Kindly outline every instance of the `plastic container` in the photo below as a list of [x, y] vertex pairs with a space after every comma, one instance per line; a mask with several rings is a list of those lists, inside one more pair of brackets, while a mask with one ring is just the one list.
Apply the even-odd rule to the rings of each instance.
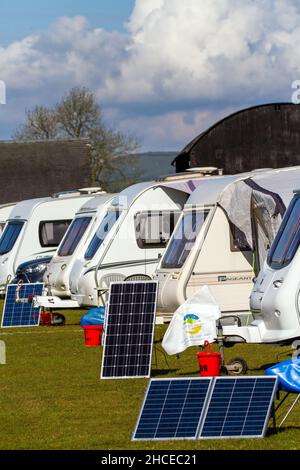
[[80, 323], [81, 327], [87, 326], [98, 325], [103, 325], [105, 320], [105, 307], [97, 307], [99, 308], [94, 308], [90, 310], [83, 316], [82, 317]]
[[102, 336], [103, 330], [103, 326], [99, 325], [90, 325], [86, 326], [83, 326], [83, 328], [85, 336], [85, 345], [89, 347], [96, 347], [101, 345]]
[[200, 377], [211, 377], [220, 375], [221, 359], [221, 353], [215, 353], [212, 348], [211, 344], [207, 341], [205, 341], [204, 346], [204, 352], [197, 353], [197, 357], [199, 365], [200, 371]]
[[52, 322], [52, 316], [51, 312], [42, 310], [40, 314], [40, 326], [51, 326]]

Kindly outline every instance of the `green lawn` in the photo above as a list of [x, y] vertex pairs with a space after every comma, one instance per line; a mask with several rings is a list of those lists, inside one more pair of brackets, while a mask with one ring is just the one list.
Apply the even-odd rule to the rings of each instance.
[[[0, 331], [0, 340], [5, 341], [7, 352], [7, 365], [0, 365], [0, 449], [105, 449], [110, 450], [123, 449], [184, 449], [300, 449], [300, 407], [290, 416], [283, 431], [279, 434], [272, 434], [264, 439], [236, 440], [144, 442], [131, 443], [131, 434], [135, 425], [148, 381], [144, 380], [99, 380], [102, 348], [85, 348], [83, 333], [78, 325], [81, 312], [68, 313], [68, 324], [64, 327], [42, 327], [30, 329], [6, 329]], [[250, 367], [249, 374], [263, 374], [266, 366], [287, 358], [288, 348], [243, 345], [226, 350], [226, 359], [239, 355], [245, 357]], [[189, 349], [178, 358], [168, 357], [168, 367], [157, 342], [157, 363], [153, 362], [152, 377], [173, 377], [196, 376], [198, 372], [196, 349]], [[165, 330], [165, 326], [158, 326], [156, 330], [156, 340], [160, 340]]]

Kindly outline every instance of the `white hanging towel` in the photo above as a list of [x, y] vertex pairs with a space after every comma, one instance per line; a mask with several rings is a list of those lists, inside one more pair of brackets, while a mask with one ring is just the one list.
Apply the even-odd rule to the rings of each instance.
[[221, 315], [220, 309], [210, 291], [208, 287], [204, 286], [183, 304], [177, 310], [174, 314], [170, 324], [164, 336], [162, 345], [167, 354], [172, 355], [181, 353], [189, 347], [197, 345], [203, 345], [205, 341], [214, 342], [217, 336], [216, 325], [216, 321]]

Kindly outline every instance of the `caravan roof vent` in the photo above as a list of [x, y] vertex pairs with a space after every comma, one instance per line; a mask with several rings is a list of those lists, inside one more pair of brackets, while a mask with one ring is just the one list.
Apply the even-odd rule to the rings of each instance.
[[90, 188], [83, 188], [75, 190], [72, 190], [55, 193], [52, 196], [52, 198], [66, 198], [77, 197], [83, 195], [105, 194], [105, 191], [101, 190], [103, 189], [99, 187], [92, 187]]
[[206, 177], [214, 175], [223, 175], [223, 169], [219, 169], [214, 167], [207, 167], [203, 168], [192, 168], [185, 171], [185, 172], [162, 176], [156, 179], [157, 182], [160, 182], [185, 180], [189, 178], [193, 178], [194, 179]]
[[88, 187], [86, 188], [82, 188], [78, 190], [80, 193], [81, 194], [104, 194], [107, 192], [101, 189], [103, 188], [99, 187]]
[[215, 167], [197, 167], [193, 168], [190, 168], [185, 171], [189, 172], [195, 173], [193, 172], [200, 173], [204, 176], [217, 175], [223, 175], [223, 169], [219, 169]]

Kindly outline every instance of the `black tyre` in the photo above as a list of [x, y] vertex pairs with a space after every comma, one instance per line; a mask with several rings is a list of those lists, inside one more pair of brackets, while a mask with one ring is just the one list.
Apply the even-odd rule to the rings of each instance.
[[245, 375], [248, 371], [248, 367], [247, 363], [244, 359], [240, 357], [237, 357], [232, 359], [227, 363], [227, 367], [226, 367], [228, 375], [233, 376]]

